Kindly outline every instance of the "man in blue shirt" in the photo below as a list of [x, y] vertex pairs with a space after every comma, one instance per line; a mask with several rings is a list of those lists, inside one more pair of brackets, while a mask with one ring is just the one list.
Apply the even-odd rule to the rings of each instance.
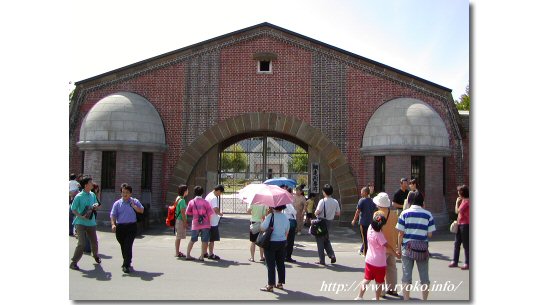
[[94, 210], [95, 212], [98, 208], [98, 202], [95, 194], [91, 191], [93, 187], [92, 178], [86, 175], [80, 182], [81, 187], [83, 190], [76, 195], [71, 206], [71, 210], [76, 217], [72, 224], [76, 227], [78, 238], [78, 242], [71, 260], [70, 268], [74, 270], [79, 270], [77, 263], [81, 259], [85, 246], [87, 236], [90, 240], [92, 254], [96, 263], [100, 264], [101, 260], [98, 255], [98, 244], [96, 232], [96, 223]]
[[130, 273], [132, 257], [132, 248], [136, 235], [137, 229], [136, 220], [136, 212], [141, 214], [144, 212], [144, 208], [137, 198], [132, 198], [132, 187], [125, 183], [121, 185], [121, 190], [122, 198], [116, 201], [113, 205], [110, 215], [112, 227], [112, 232], [116, 232], [116, 238], [120, 245], [123, 258], [122, 271], [125, 273]]
[[377, 206], [369, 196], [370, 195], [370, 191], [368, 187], [363, 187], [361, 190], [361, 198], [358, 203], [353, 221], [351, 223], [353, 227], [355, 225], [360, 214], [360, 220], [359, 222], [361, 235], [363, 240], [363, 243], [360, 250], [361, 255], [367, 256], [366, 255], [368, 248], [368, 243], [367, 236], [368, 228], [371, 224], [374, 212], [377, 211]]

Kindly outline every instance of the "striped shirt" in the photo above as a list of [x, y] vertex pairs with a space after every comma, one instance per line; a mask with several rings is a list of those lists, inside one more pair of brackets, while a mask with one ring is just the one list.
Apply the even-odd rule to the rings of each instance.
[[397, 225], [396, 224], [396, 229], [404, 232], [404, 235], [402, 244], [405, 245], [409, 240], [413, 240], [428, 241], [428, 234], [436, 230], [434, 222], [434, 218], [430, 212], [417, 205], [412, 205], [409, 209], [405, 210], [400, 214]]

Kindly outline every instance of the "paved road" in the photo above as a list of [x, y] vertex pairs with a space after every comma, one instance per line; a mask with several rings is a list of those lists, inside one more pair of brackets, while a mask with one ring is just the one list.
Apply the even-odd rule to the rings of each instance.
[[[135, 240], [133, 265], [134, 271], [130, 274], [123, 274], [121, 270], [122, 259], [120, 249], [114, 236], [107, 227], [99, 228], [98, 236], [102, 264], [97, 265], [91, 257], [85, 254], [79, 264], [81, 271], [69, 270], [69, 299], [74, 300], [274, 300], [297, 301], [351, 300], [358, 294], [357, 285], [363, 277], [364, 259], [357, 252], [360, 246], [360, 239], [355, 231], [349, 228], [336, 228], [331, 235], [338, 263], [321, 268], [313, 263], [318, 259], [314, 237], [307, 235], [297, 236], [294, 253], [297, 264], [286, 263], [286, 281], [285, 290], [277, 290], [273, 293], [262, 292], [258, 289], [266, 284], [267, 274], [264, 264], [257, 262], [249, 263], [248, 219], [246, 215], [229, 215], [221, 221], [221, 242], [217, 243], [215, 252], [222, 257], [221, 261], [194, 262], [175, 259], [174, 254], [174, 239], [171, 229], [155, 225]], [[430, 245], [432, 256], [430, 260], [430, 280], [436, 287], [454, 291], [431, 291], [429, 300], [468, 300], [470, 296], [470, 272], [447, 267], [452, 252], [453, 242], [451, 233], [434, 233], [434, 237]], [[76, 239], [70, 237], [69, 245], [70, 257], [76, 245]], [[200, 242], [194, 245], [193, 255], [199, 256], [200, 251]], [[365, 299], [374, 297], [374, 291], [366, 291]], [[401, 264], [397, 263], [398, 279], [401, 280]], [[412, 292], [411, 297], [416, 299], [421, 296], [420, 292]], [[181, 250], [185, 253], [187, 242], [182, 240]], [[418, 280], [418, 272], [414, 270], [413, 281]], [[66, 269], [69, 263], [66, 259]]]

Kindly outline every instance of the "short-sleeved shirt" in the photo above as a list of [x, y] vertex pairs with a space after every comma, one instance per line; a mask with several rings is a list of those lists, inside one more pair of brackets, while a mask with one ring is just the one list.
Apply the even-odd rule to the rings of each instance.
[[79, 191], [80, 183], [75, 180], [70, 180], [69, 183], [69, 192], [72, 192]]
[[184, 220], [183, 219], [181, 212], [181, 209], [185, 209], [188, 207], [184, 198], [180, 196], [179, 195], [176, 199], [178, 202], [176, 206], [175, 215], [176, 219], [180, 220]]
[[[318, 203], [316, 210], [320, 212], [318, 216], [316, 217], [320, 218], [324, 218], [328, 220], [333, 220], [337, 212], [339, 213], [340, 211], [340, 206], [337, 200], [331, 197], [327, 197], [320, 200]], [[324, 216], [324, 215], [324, 210], [325, 208], [326, 216]]]
[[434, 218], [430, 212], [417, 205], [412, 205], [409, 209], [404, 210], [400, 215], [396, 227], [397, 230], [405, 232], [404, 233], [402, 245], [404, 245], [410, 240], [428, 241], [428, 234], [436, 230], [434, 222]]
[[293, 204], [287, 204], [285, 210], [284, 208], [283, 212], [289, 220], [290, 219], [296, 219], [297, 217], [297, 212], [295, 209]]
[[274, 215], [273, 227], [274, 229], [271, 235], [271, 241], [285, 241], [287, 240], [286, 236], [286, 232], [288, 232], [290, 227], [290, 223], [287, 217], [282, 213], [272, 213], [266, 217], [261, 226], [262, 230], [266, 230], [269, 226], [272, 215]]
[[469, 203], [470, 203], [468, 198], [464, 198], [466, 199], [463, 199], [459, 207], [458, 219], [457, 220], [458, 224], [469, 224]]
[[306, 201], [306, 209], [307, 213], [314, 213], [314, 200], [311, 198]]
[[[95, 203], [97, 203], [97, 199], [95, 193], [91, 192], [82, 191], [76, 195], [71, 205], [71, 210], [76, 210], [79, 214], [83, 214], [87, 207], [91, 207]], [[73, 225], [96, 226], [95, 216], [93, 216], [89, 219], [84, 219], [76, 216], [73, 222]]]
[[[211, 227], [210, 218], [214, 213], [214, 211], [210, 205], [206, 200], [199, 196], [198, 196], [193, 199], [189, 201], [186, 212], [187, 215], [192, 215], [192, 230], [208, 229]], [[199, 214], [205, 216], [201, 225], [198, 222], [198, 218]]]
[[250, 221], [253, 222], [262, 222], [263, 217], [266, 215], [267, 211], [267, 207], [263, 205], [251, 205], [250, 202], [247, 209], [251, 209], [251, 217]]
[[131, 206], [131, 202], [138, 207], [143, 209], [144, 208], [138, 199], [131, 197], [128, 201], [124, 201], [122, 197], [114, 203], [110, 212], [110, 216], [115, 218], [117, 224], [121, 224], [136, 223], [137, 219], [136, 218], [136, 214], [135, 210]]
[[[206, 195], [205, 200], [210, 203], [211, 207], [214, 208], [218, 208], [218, 198], [219, 197], [215, 196], [214, 192], [211, 192]], [[213, 214], [211, 217], [211, 226], [218, 226], [220, 220], [220, 216], [218, 214], [214, 213]]]
[[367, 235], [368, 245], [368, 250], [365, 258], [365, 262], [371, 265], [378, 267], [382, 267], [386, 266], [386, 251], [385, 244], [387, 244], [385, 237], [382, 232], [377, 232], [373, 229], [371, 224], [368, 229]]
[[360, 219], [359, 224], [364, 226], [368, 226], [371, 224], [374, 212], [378, 209], [376, 205], [371, 198], [361, 198], [358, 203], [357, 205], [357, 209], [360, 210]]
[[393, 199], [392, 201], [398, 204], [399, 204], [403, 205], [408, 196], [409, 192], [408, 188], [404, 191], [401, 190], [401, 188], [394, 193]]

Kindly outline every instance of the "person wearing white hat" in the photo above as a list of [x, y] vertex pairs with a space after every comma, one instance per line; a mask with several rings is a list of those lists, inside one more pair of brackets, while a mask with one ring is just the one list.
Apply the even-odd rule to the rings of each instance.
[[[389, 245], [396, 249], [398, 242], [398, 233], [396, 226], [398, 219], [397, 211], [393, 208], [391, 208], [391, 201], [387, 193], [382, 192], [373, 198], [373, 200], [379, 210], [374, 213], [374, 217], [379, 214], [383, 214], [387, 221], [386, 225], [382, 227], [382, 232]], [[386, 252], [386, 263], [387, 261], [385, 281], [387, 291], [382, 293], [383, 295], [388, 294], [392, 296], [398, 296], [396, 290], [397, 278], [396, 257], [389, 251]]]

